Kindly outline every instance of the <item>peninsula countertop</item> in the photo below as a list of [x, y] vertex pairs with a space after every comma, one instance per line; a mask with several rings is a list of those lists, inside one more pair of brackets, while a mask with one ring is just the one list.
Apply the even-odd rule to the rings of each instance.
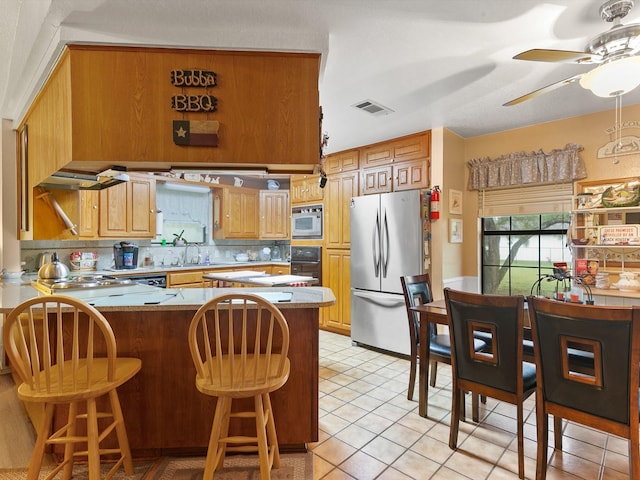
[[[244, 288], [165, 288], [137, 284], [124, 286], [78, 290], [64, 290], [61, 294], [71, 296], [85, 301], [93, 305], [101, 311], [187, 310], [194, 310], [213, 297], [227, 293], [238, 292], [259, 294], [272, 301], [281, 309], [317, 307], [323, 307], [335, 304], [336, 299], [331, 289], [324, 287], [266, 287]], [[33, 287], [24, 276], [20, 281], [4, 281], [0, 283], [0, 313], [8, 313], [20, 303], [33, 297], [46, 295]]]

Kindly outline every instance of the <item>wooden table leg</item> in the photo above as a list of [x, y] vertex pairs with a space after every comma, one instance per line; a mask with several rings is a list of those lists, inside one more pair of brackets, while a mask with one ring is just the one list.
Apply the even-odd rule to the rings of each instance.
[[425, 313], [420, 313], [419, 338], [419, 373], [419, 415], [423, 417], [427, 417], [428, 386], [429, 386], [428, 377], [430, 353], [430, 345], [428, 333], [429, 325], [428, 315]]

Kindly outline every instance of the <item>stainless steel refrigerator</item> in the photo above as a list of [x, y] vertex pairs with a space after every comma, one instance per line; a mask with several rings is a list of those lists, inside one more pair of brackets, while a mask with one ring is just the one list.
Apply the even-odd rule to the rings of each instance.
[[350, 216], [351, 256], [351, 337], [353, 342], [403, 354], [410, 354], [410, 340], [407, 316], [400, 278], [405, 275], [416, 275], [424, 272], [428, 254], [428, 195], [418, 190], [352, 197]]

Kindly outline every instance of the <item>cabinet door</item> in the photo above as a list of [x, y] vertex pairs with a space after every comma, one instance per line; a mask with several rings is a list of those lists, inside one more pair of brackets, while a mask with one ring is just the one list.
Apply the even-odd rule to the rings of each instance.
[[127, 225], [127, 209], [128, 203], [127, 198], [128, 196], [127, 183], [122, 183], [100, 191], [99, 237], [127, 237], [129, 232]]
[[378, 144], [365, 148], [361, 152], [361, 167], [374, 167], [382, 165], [386, 165], [392, 163], [394, 154], [393, 147], [393, 143], [389, 142]]
[[324, 166], [324, 170], [327, 175], [336, 174], [357, 170], [359, 167], [359, 150], [351, 150], [349, 151], [343, 152], [336, 154], [327, 156]]
[[258, 190], [235, 188], [224, 189], [222, 211], [222, 226], [223, 236], [220, 238], [248, 238], [257, 239], [259, 233], [258, 210]]
[[361, 177], [361, 195], [391, 192], [393, 183], [392, 180], [392, 165], [385, 166], [374, 168], [368, 168], [362, 169]]
[[262, 190], [260, 193], [260, 207], [259, 211], [260, 219], [260, 239], [289, 239], [289, 233], [290, 218], [289, 195], [287, 191], [278, 191]]
[[320, 174], [314, 175], [292, 175], [290, 179], [290, 199], [292, 205], [317, 201], [321, 201], [323, 198], [323, 189], [320, 188], [319, 184]]
[[348, 249], [350, 246], [350, 204], [351, 198], [359, 194], [359, 177], [358, 172], [350, 172], [336, 175], [329, 175], [325, 191], [325, 210], [332, 213], [325, 216], [325, 244], [327, 248], [343, 248]]
[[128, 211], [130, 215], [129, 233], [133, 236], [138, 237], [155, 237], [155, 180], [144, 178], [139, 179], [132, 177], [128, 183], [130, 200]]
[[203, 273], [202, 271], [191, 271], [189, 272], [168, 272], [166, 277], [167, 287], [170, 288], [174, 287], [189, 288], [201, 288], [205, 286], [204, 281], [202, 277]]
[[86, 190], [84, 191], [80, 191], [79, 200], [79, 210], [78, 233], [81, 238], [94, 238], [98, 236], [99, 223], [99, 191]]
[[290, 181], [290, 196], [292, 204], [303, 203], [306, 199], [306, 177], [298, 175], [292, 175]]
[[430, 157], [430, 131], [418, 134], [409, 136], [393, 142], [393, 152], [394, 162], [412, 160], [426, 157]]
[[411, 161], [401, 162], [394, 164], [394, 173], [393, 190], [395, 191], [427, 188], [429, 184], [428, 179], [428, 164], [427, 160], [423, 158], [423, 159]]
[[129, 181], [100, 191], [99, 212], [99, 237], [120, 237], [149, 238], [155, 236], [155, 180], [151, 178], [131, 176]]
[[290, 273], [290, 266], [286, 265], [273, 265], [271, 268], [271, 274], [278, 275], [289, 275]]
[[320, 174], [316, 175], [313, 175], [307, 178], [307, 196], [306, 201], [312, 202], [313, 201], [323, 201], [323, 189], [321, 189], [319, 184], [320, 178]]
[[336, 298], [336, 304], [322, 309], [322, 322], [323, 328], [333, 331], [348, 335], [350, 335], [350, 250], [331, 250], [327, 249], [323, 264], [323, 286], [331, 288]]

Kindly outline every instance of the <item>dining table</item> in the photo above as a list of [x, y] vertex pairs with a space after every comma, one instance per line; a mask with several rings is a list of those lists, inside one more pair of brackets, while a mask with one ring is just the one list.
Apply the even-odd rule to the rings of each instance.
[[[410, 307], [410, 310], [420, 314], [419, 330], [418, 334], [419, 338], [419, 359], [418, 374], [419, 386], [418, 393], [419, 415], [423, 417], [427, 417], [428, 381], [428, 372], [430, 361], [429, 323], [438, 324], [448, 326], [448, 321], [446, 303], [444, 299], [440, 299], [431, 302]], [[525, 327], [523, 336], [526, 341], [531, 341], [531, 333], [527, 310], [525, 307]], [[525, 361], [533, 362], [533, 356], [525, 354]]]

